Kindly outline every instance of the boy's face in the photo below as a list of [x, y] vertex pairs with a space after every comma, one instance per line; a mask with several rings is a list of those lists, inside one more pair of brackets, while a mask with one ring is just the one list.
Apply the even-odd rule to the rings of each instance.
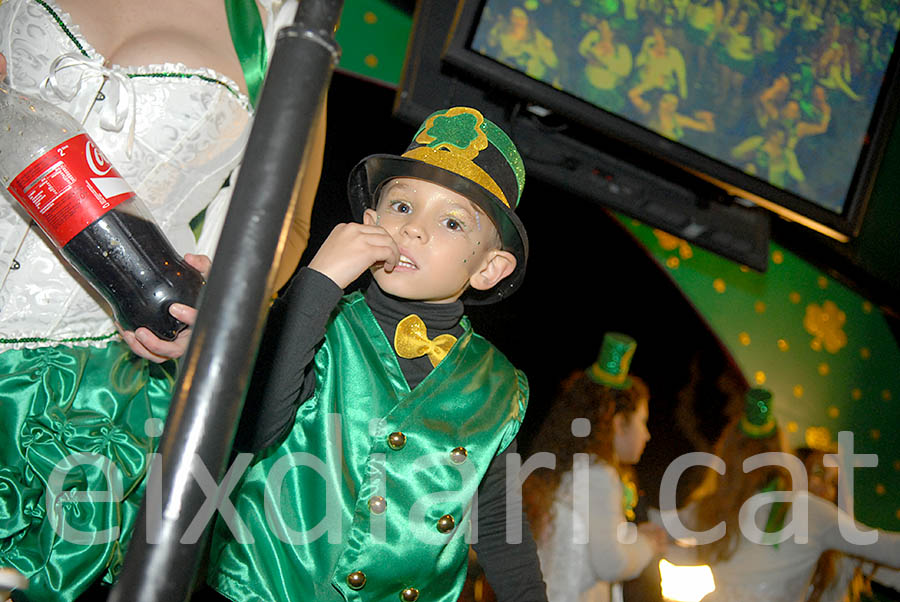
[[470, 285], [481, 290], [488, 290], [514, 270], [516, 261], [511, 253], [500, 250], [496, 230], [491, 220], [463, 195], [437, 184], [413, 178], [395, 178], [383, 186], [375, 209], [367, 209], [362, 220], [369, 225], [378, 225], [389, 233], [399, 248], [400, 262], [390, 273], [379, 263], [371, 268], [375, 279], [385, 292], [405, 299], [438, 303], [448, 303], [457, 300]]

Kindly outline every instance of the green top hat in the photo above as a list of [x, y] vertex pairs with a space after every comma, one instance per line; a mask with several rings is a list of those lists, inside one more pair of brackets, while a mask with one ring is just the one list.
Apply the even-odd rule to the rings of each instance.
[[772, 436], [776, 429], [776, 421], [772, 410], [773, 400], [772, 394], [769, 390], [760, 388], [752, 388], [746, 393], [744, 410], [739, 423], [741, 431], [750, 438], [762, 439]]
[[636, 341], [631, 337], [621, 333], [611, 332], [604, 335], [601, 348], [597, 359], [586, 371], [587, 376], [596, 383], [618, 389], [625, 389], [631, 387], [632, 381], [628, 374], [631, 360], [636, 348]]
[[355, 166], [349, 176], [348, 193], [354, 217], [360, 221], [365, 210], [372, 207], [380, 189], [388, 180], [399, 177], [408, 177], [426, 180], [454, 190], [478, 205], [492, 220], [498, 231], [504, 250], [512, 252], [518, 262], [514, 272], [489, 291], [468, 290], [464, 297], [467, 303], [483, 304], [496, 302], [512, 293], [520, 284], [524, 275], [528, 252], [528, 240], [524, 226], [515, 212], [520, 199], [525, 180], [523, 161], [512, 141], [501, 129], [475, 109], [464, 107], [455, 107], [435, 112], [423, 122], [406, 151], [401, 155], [379, 154], [368, 156]]

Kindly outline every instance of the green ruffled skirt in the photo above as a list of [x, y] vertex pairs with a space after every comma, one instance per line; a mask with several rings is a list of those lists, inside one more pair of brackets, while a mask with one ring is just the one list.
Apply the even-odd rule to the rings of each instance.
[[142, 498], [149, 454], [154, 452], [170, 402], [176, 367], [174, 362], [158, 365], [138, 358], [120, 341], [104, 347], [55, 347], [6, 351], [0, 355], [0, 566], [13, 566], [31, 580], [25, 599], [44, 602], [73, 600], [102, 575], [110, 582], [119, 568]]

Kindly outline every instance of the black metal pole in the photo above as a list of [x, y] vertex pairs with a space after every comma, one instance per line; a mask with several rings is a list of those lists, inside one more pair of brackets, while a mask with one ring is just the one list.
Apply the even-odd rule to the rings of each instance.
[[218, 482], [225, 471], [274, 283], [278, 255], [283, 246], [293, 209], [290, 203], [299, 167], [303, 164], [338, 56], [334, 34], [344, 0], [301, 0], [293, 25], [280, 30], [213, 265], [203, 296], [192, 339], [181, 369], [155, 463], [151, 466], [145, 495], [121, 574], [109, 598], [109, 602], [175, 602], [189, 599], [211, 520], [202, 520], [210, 512], [216, 493], [209, 476]]

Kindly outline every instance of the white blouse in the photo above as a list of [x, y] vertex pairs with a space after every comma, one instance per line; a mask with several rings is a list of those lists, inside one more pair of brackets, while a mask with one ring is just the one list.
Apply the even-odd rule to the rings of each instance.
[[[804, 518], [795, 512], [795, 508], [808, 507], [807, 542], [799, 543], [793, 536], [775, 546], [753, 542], [741, 535], [736, 550], [729, 559], [711, 566], [717, 589], [702, 600], [706, 602], [756, 602], [760, 600], [771, 602], [801, 602], [806, 599], [810, 580], [822, 551], [832, 549], [893, 568], [900, 568], [900, 533], [878, 531], [877, 542], [869, 544], [853, 543], [841, 533], [839, 523], [852, 524], [858, 531], [870, 531], [871, 528], [856, 522], [834, 504], [807, 492], [795, 493], [783, 527], [798, 533], [804, 523], [793, 523], [794, 519], [802, 522]], [[668, 560], [676, 564], [692, 564], [698, 562], [692, 550], [669, 546]], [[694, 506], [690, 506], [678, 512], [687, 527], [691, 528]], [[765, 511], [757, 512], [758, 529], [765, 521]], [[887, 582], [891, 581], [887, 571], [880, 576]]]
[[[232, 190], [223, 186], [238, 165], [253, 121], [248, 99], [231, 79], [208, 69], [192, 69], [178, 63], [135, 67], [109, 66], [81, 34], [76, 23], [51, 0], [4, 0], [0, 5], [0, 51], [7, 57], [9, 85], [21, 92], [43, 97], [76, 117], [121, 174], [129, 182], [179, 253], [193, 252], [213, 255]], [[68, 265], [5, 189], [0, 200], [0, 350], [57, 345], [104, 344], [116, 335], [108, 306]], [[268, 47], [271, 54], [277, 29], [293, 21], [297, 1], [262, 0]], [[192, 233], [189, 222], [205, 208], [204, 229], [198, 241]]]
[[[538, 542], [538, 551], [543, 575], [546, 583], [549, 602], [601, 602], [611, 599], [619, 588], [610, 583], [636, 578], [653, 558], [654, 552], [651, 544], [645, 536], [636, 533], [636, 526], [627, 522], [624, 515], [622, 483], [615, 469], [604, 463], [592, 464], [585, 472], [587, 483], [577, 482], [571, 470], [561, 477], [552, 508], [552, 522], [547, 532]], [[629, 542], [625, 527], [633, 528], [636, 538]]]

